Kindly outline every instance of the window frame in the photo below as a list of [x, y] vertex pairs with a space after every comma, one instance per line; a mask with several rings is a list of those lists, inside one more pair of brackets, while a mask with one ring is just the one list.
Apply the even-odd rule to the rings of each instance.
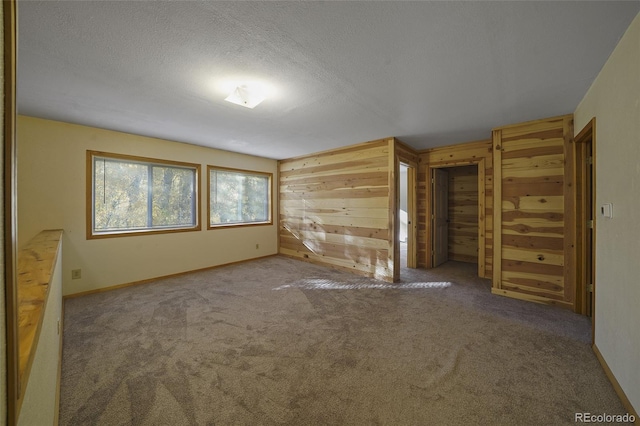
[[[201, 218], [201, 164], [161, 159], [91, 150], [86, 150], [86, 239], [96, 239], [145, 235], [165, 234], [170, 233], [199, 231], [202, 229]], [[190, 169], [194, 171], [194, 194], [195, 224], [192, 226], [164, 227], [108, 231], [101, 231], [95, 232], [94, 225], [94, 196], [95, 192], [94, 171], [94, 157], [99, 157], [146, 165], [170, 166], [178, 168]]]
[[[221, 166], [207, 165], [207, 230], [226, 229], [237, 227], [260, 226], [273, 225], [273, 186], [274, 184], [273, 173], [251, 170], [225, 167]], [[211, 224], [211, 191], [212, 187], [211, 178], [211, 170], [231, 172], [248, 175], [264, 176], [268, 178], [268, 218], [266, 221], [254, 222], [248, 222], [223, 224]]]

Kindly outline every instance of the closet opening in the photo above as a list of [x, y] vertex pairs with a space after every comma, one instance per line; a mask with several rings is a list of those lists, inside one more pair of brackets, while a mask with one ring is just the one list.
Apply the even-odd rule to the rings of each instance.
[[457, 166], [432, 168], [431, 183], [432, 193], [431, 212], [432, 236], [431, 266], [436, 267], [450, 260], [469, 263], [479, 264], [480, 250], [480, 237], [483, 233], [480, 224], [480, 191], [479, 168], [477, 163]]

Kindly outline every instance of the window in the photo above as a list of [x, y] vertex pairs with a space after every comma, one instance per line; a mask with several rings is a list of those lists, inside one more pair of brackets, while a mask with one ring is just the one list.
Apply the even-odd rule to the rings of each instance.
[[199, 181], [200, 165], [92, 151], [87, 151], [88, 173], [87, 185], [91, 185], [88, 200], [88, 227], [87, 238], [96, 238], [137, 234], [199, 230]]
[[209, 229], [227, 226], [252, 225], [263, 225], [272, 223], [272, 205], [271, 201], [272, 185], [272, 174], [268, 173], [247, 171], [208, 166], [209, 178], [209, 188], [208, 192], [209, 206]]

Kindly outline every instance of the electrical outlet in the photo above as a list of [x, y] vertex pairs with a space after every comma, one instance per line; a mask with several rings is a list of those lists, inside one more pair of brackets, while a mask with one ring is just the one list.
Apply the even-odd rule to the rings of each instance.
[[71, 271], [71, 278], [74, 279], [80, 279], [81, 277], [81, 269], [75, 269]]

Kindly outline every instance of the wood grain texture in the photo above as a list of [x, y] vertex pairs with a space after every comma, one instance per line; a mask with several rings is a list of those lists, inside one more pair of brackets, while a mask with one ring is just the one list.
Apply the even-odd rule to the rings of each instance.
[[396, 176], [394, 163], [396, 142], [393, 137], [297, 158], [279, 161], [279, 225], [279, 253], [300, 259], [389, 281], [393, 281], [395, 275], [394, 260], [396, 256], [393, 240], [396, 200], [395, 182]]
[[479, 227], [478, 216], [478, 169], [477, 165], [455, 167], [448, 169], [449, 173], [449, 242], [448, 257], [452, 260], [474, 263], [478, 263], [478, 231]]
[[395, 282], [399, 281], [400, 277], [400, 256], [399, 233], [399, 208], [400, 202], [399, 179], [399, 169], [400, 165], [397, 160], [396, 149], [396, 143], [394, 139], [388, 139], [389, 152], [388, 157], [389, 170], [388, 177], [389, 196], [388, 219], [387, 227], [390, 231], [391, 238], [388, 241], [389, 247], [386, 261], [388, 269], [392, 272], [390, 281]]
[[[409, 268], [418, 268], [417, 252], [419, 227], [418, 226], [418, 204], [419, 204], [417, 183], [418, 161], [419, 161], [418, 154], [415, 150], [397, 139], [394, 139], [394, 170], [399, 171], [399, 167], [401, 163], [408, 167], [406, 175], [407, 180], [406, 187], [407, 217], [407, 241], [406, 266]], [[397, 215], [393, 226], [395, 230], [394, 236], [399, 242], [400, 236], [400, 218], [399, 214], [400, 202], [400, 174], [398, 173], [392, 184], [397, 188], [396, 195], [396, 211]], [[396, 273], [394, 280], [400, 280], [401, 263], [400, 248], [398, 244], [394, 249], [394, 270]]]
[[4, 47], [3, 66], [3, 161], [2, 171], [3, 177], [3, 249], [4, 297], [6, 346], [3, 351], [3, 362], [6, 367], [5, 381], [6, 385], [6, 411], [2, 413], [3, 421], [10, 425], [16, 424], [19, 414], [21, 402], [20, 396], [19, 345], [18, 315], [19, 311], [17, 274], [18, 232], [17, 217], [18, 207], [17, 184], [17, 147], [16, 140], [17, 98], [16, 94], [17, 80], [18, 25], [17, 0], [3, 1], [2, 7]]
[[39, 338], [44, 312], [49, 292], [49, 287], [61, 244], [62, 230], [47, 230], [39, 233], [23, 248], [18, 252], [18, 295], [18, 330], [19, 352], [19, 375], [21, 394], [24, 392], [35, 353], [36, 346]]
[[[493, 183], [493, 149], [491, 140], [483, 140], [450, 146], [434, 148], [419, 152], [418, 183], [418, 254], [419, 266], [431, 267], [431, 243], [432, 235], [430, 214], [432, 193], [430, 181], [431, 169], [439, 167], [450, 167], [449, 171], [455, 167], [472, 166], [476, 168], [478, 187], [477, 191], [478, 197], [477, 204], [478, 248], [474, 257], [477, 257], [479, 276], [491, 278], [494, 264], [493, 253], [493, 198], [494, 194]], [[466, 254], [459, 256], [469, 261], [477, 261]]]
[[501, 168], [503, 149], [502, 142], [502, 130], [498, 129], [492, 132], [493, 160], [494, 167], [493, 176], [494, 183], [493, 188], [493, 231], [494, 236], [493, 243], [493, 255], [494, 253], [492, 268], [492, 291], [501, 289], [502, 253], [502, 220], [498, 219], [502, 216], [502, 208], [501, 204], [502, 196], [502, 166]]
[[494, 178], [496, 182], [494, 189], [494, 231], [501, 237], [494, 240], [494, 250], [501, 255], [494, 266], [494, 293], [531, 301], [573, 308], [575, 288], [572, 275], [574, 259], [573, 208], [573, 140], [572, 115], [494, 128]]
[[536, 294], [533, 292], [518, 290], [514, 291], [512, 288], [506, 289], [500, 289], [492, 288], [492, 293], [494, 294], [532, 302], [551, 305], [566, 308], [571, 309], [571, 304], [552, 298], [547, 295], [541, 294]]
[[[594, 207], [595, 199], [595, 181], [594, 177], [595, 167], [595, 129], [596, 119], [592, 118], [588, 124], [575, 136], [574, 142], [575, 210], [576, 230], [575, 239], [576, 243], [575, 250], [575, 272], [576, 293], [575, 309], [577, 313], [592, 316], [592, 328], [594, 323], [593, 300], [592, 293], [587, 291], [590, 284], [595, 289], [594, 275], [595, 259], [594, 245], [596, 224], [594, 220], [590, 228], [587, 223], [595, 217]], [[592, 338], [594, 334], [592, 329]]]
[[565, 116], [563, 120], [563, 145], [565, 153], [564, 186], [564, 194], [565, 198], [564, 213], [565, 217], [564, 244], [565, 263], [564, 278], [565, 288], [564, 295], [564, 299], [572, 304], [571, 308], [575, 310], [576, 296], [576, 278], [577, 272], [576, 268], [577, 256], [576, 247], [577, 243], [576, 220], [575, 182], [576, 178], [575, 173], [575, 158], [574, 137], [573, 116]]

